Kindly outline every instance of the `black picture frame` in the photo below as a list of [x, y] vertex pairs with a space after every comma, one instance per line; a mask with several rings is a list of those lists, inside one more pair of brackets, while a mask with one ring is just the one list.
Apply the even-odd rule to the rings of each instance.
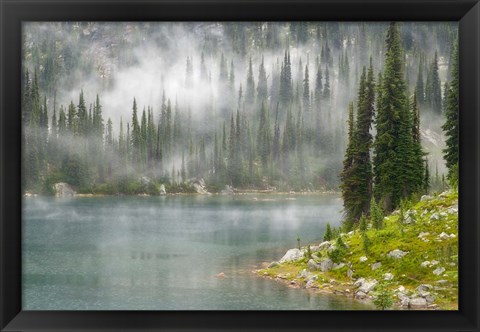
[[[419, 1], [337, 0], [320, 1], [302, 0], [235, 0], [231, 1], [209, 0], [140, 0], [106, 1], [78, 0], [74, 1], [44, 0], [0, 0], [1, 43], [0, 124], [1, 128], [0, 169], [1, 176], [0, 199], [1, 268], [0, 273], [0, 331], [61, 331], [65, 330], [86, 331], [103, 330], [120, 331], [191, 331], [195, 330], [290, 331], [302, 330], [353, 331], [479, 331], [479, 226], [479, 171], [480, 87], [479, 83], [480, 69], [480, 4], [475, 0], [423, 0]], [[20, 70], [21, 66], [21, 21], [158, 21], [178, 21], [259, 21], [312, 20], [333, 21], [459, 21], [460, 69], [460, 137], [459, 226], [459, 311], [308, 311], [68, 311], [23, 311], [21, 307], [21, 194], [20, 184], [21, 156]]]

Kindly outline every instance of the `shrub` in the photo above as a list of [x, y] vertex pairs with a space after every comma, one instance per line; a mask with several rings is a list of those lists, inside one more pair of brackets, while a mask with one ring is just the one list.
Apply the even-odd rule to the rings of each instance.
[[384, 310], [388, 309], [393, 306], [394, 302], [393, 296], [393, 292], [389, 289], [387, 284], [385, 283], [382, 283], [378, 284], [376, 288], [377, 288], [376, 295], [373, 301], [374, 305], [378, 308], [376, 309]]

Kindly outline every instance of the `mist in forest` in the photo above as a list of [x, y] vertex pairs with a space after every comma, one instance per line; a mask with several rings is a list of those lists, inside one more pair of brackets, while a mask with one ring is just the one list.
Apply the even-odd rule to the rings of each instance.
[[[173, 191], [191, 191], [187, 184], [203, 178], [211, 191], [220, 190], [226, 186], [288, 191], [337, 190], [347, 141], [348, 104], [357, 102], [358, 86], [364, 68], [372, 66], [376, 81], [382, 71], [385, 56], [384, 43], [388, 23], [289, 22], [199, 22], [181, 23], [177, 22], [147, 23], [53, 22], [24, 24], [23, 60], [25, 157], [28, 165], [24, 172], [24, 188], [40, 192], [58, 180], [70, 183], [80, 191], [137, 193], [146, 190], [144, 181], [154, 194], [160, 182]], [[450, 68], [457, 27], [455, 23], [409, 23], [400, 24], [404, 52], [405, 74], [409, 97], [416, 91], [424, 91], [419, 102], [423, 148], [428, 154], [430, 173], [437, 181], [446, 172], [442, 154], [445, 139], [441, 127], [444, 122], [442, 102], [444, 86], [450, 79]]]

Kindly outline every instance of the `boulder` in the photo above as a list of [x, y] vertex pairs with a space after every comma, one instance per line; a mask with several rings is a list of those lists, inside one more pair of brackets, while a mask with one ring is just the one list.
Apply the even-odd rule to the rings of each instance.
[[367, 294], [372, 290], [374, 289], [378, 282], [374, 279], [375, 280], [368, 281], [364, 281], [359, 288], [359, 291], [361, 291]]
[[433, 287], [431, 285], [425, 284], [420, 284], [422, 285], [418, 286], [416, 290], [418, 295], [422, 297], [425, 297], [431, 293], [429, 292]]
[[312, 259], [311, 259], [307, 262], [307, 266], [310, 271], [315, 271], [320, 270], [320, 265], [317, 263]]
[[304, 257], [304, 253], [300, 250], [296, 248], [292, 248], [294, 249], [289, 249], [286, 253], [279, 261], [279, 263], [283, 263], [288, 262], [297, 261], [303, 258]]
[[409, 308], [416, 309], [420, 309], [428, 307], [427, 306], [427, 300], [421, 297], [417, 297], [419, 298], [414, 298], [410, 299], [409, 304]]
[[68, 183], [61, 182], [54, 184], [55, 197], [73, 197], [76, 193], [71, 187]]
[[309, 272], [305, 269], [303, 269], [297, 276], [297, 278], [307, 278], [309, 274]]
[[387, 255], [387, 257], [396, 259], [400, 259], [407, 254], [409, 253], [407, 252], [405, 252], [399, 249], [394, 249], [396, 250], [390, 251]]
[[334, 263], [333, 265], [333, 269], [335, 270], [343, 268], [343, 267], [346, 265], [342, 262], [338, 264]]
[[314, 288], [318, 288], [318, 286], [316, 285], [314, 280], [308, 280], [305, 286], [305, 288], [309, 288], [307, 289]]
[[320, 245], [319, 243], [318, 250], [320, 251], [325, 249], [329, 249], [331, 246], [330, 242], [329, 241], [326, 241], [322, 242]]
[[384, 276], [384, 280], [385, 280], [389, 281], [393, 279], [393, 277], [394, 277], [392, 273], [386, 273], [382, 276]]
[[348, 269], [347, 272], [347, 277], [352, 278], [354, 273], [354, 271], [350, 269]]
[[323, 260], [319, 263], [320, 269], [322, 272], [326, 272], [330, 271], [333, 267], [333, 261], [330, 259], [328, 258]]
[[425, 268], [430, 266], [431, 264], [431, 262], [429, 261], [425, 261], [421, 263], [421, 267]]
[[278, 262], [274, 261], [275, 262], [271, 262], [267, 267], [268, 268], [272, 268], [276, 267], [280, 265]]
[[445, 268], [441, 267], [439, 267], [433, 271], [433, 274], [438, 275], [440, 275], [444, 273], [445, 272]]
[[354, 282], [354, 286], [358, 288], [359, 287], [365, 282], [365, 278], [360, 278]]
[[193, 188], [195, 189], [196, 193], [205, 195], [209, 195], [210, 194], [206, 189], [206, 185], [204, 179], [200, 179], [198, 180], [194, 180], [192, 183]]
[[426, 300], [428, 304], [431, 304], [435, 301], [436, 297], [434, 295], [430, 294], [425, 296], [425, 300]]
[[233, 195], [234, 193], [233, 187], [229, 185], [225, 185], [225, 187], [221, 192], [221, 194], [226, 195]]
[[428, 232], [421, 232], [418, 236], [418, 238], [422, 238], [421, 239], [425, 237], [430, 235], [430, 233]]
[[428, 201], [433, 199], [433, 197], [429, 195], [422, 195], [420, 201], [424, 202], [422, 201]]
[[161, 184], [159, 189], [159, 193], [161, 196], [165, 196], [167, 193], [165, 187], [165, 185], [163, 184]]
[[381, 262], [377, 262], [372, 264], [371, 265], [371, 269], [374, 270], [375, 270], [381, 267], [382, 263], [381, 265]]
[[437, 237], [441, 240], [447, 240], [451, 237], [449, 235], [444, 232], [443, 232]]
[[368, 297], [368, 296], [365, 292], [358, 290], [355, 294], [355, 298], [361, 300], [367, 299]]

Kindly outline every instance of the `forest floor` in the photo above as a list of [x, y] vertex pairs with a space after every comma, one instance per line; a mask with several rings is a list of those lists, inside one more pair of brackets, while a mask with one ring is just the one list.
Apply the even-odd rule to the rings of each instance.
[[263, 263], [264, 268], [253, 272], [262, 277], [285, 283], [288, 287], [309, 289], [313, 292], [335, 294], [351, 297], [361, 301], [374, 301], [381, 292], [393, 301], [393, 309], [442, 310], [458, 310], [458, 191], [448, 191], [434, 196], [423, 196], [421, 200], [405, 209], [401, 218], [399, 209], [383, 219], [383, 228], [375, 229], [369, 224], [365, 232], [368, 239], [365, 249], [365, 235], [359, 229], [338, 235], [342, 240], [335, 239], [317, 244], [288, 250], [284, 257], [272, 263]]

